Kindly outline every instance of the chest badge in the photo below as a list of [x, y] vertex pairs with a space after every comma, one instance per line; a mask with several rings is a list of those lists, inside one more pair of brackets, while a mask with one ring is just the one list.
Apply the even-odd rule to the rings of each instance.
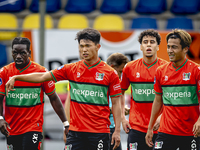
[[190, 72], [188, 73], [183, 73], [183, 80], [185, 81], [190, 80], [191, 73]]
[[104, 77], [104, 73], [100, 73], [96, 72], [96, 80], [101, 81], [102, 81]]

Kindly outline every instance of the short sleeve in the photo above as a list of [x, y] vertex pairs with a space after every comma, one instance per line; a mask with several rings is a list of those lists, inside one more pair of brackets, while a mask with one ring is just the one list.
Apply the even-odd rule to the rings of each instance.
[[120, 81], [118, 75], [116, 71], [112, 71], [114, 72], [112, 73], [110, 82], [109, 86], [110, 96], [111, 98], [121, 96], [121, 88]]
[[130, 84], [130, 82], [127, 76], [127, 73], [128, 69], [126, 65], [123, 69], [121, 80], [121, 86], [122, 90], [127, 90]]
[[6, 80], [5, 75], [5, 68], [1, 68], [0, 71], [0, 93], [1, 95], [5, 95], [5, 83], [6, 85], [5, 81], [6, 83], [5, 78]]
[[154, 88], [155, 94], [162, 94], [162, 90], [160, 82], [161, 78], [160, 75], [160, 71], [161, 70], [157, 69], [155, 74], [154, 81]]
[[71, 64], [65, 64], [67, 65], [63, 65], [59, 67], [58, 68], [51, 71], [50, 72], [51, 75], [53, 80], [55, 81], [53, 82], [57, 82], [63, 80], [68, 80], [67, 74], [69, 73], [70, 65]]
[[196, 73], [197, 83], [198, 81], [197, 85], [197, 89], [200, 94], [200, 67], [199, 65], [197, 71], [196, 69]]

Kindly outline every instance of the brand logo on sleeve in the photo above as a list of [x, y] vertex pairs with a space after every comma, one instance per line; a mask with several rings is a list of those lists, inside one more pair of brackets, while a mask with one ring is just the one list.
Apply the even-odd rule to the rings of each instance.
[[57, 70], [59, 70], [63, 68], [65, 66], [63, 65], [57, 68]]
[[100, 73], [96, 72], [96, 80], [101, 81], [102, 81], [104, 77], [104, 73]]
[[168, 81], [168, 76], [165, 76], [165, 79], [163, 80]]
[[3, 84], [2, 78], [0, 78], [0, 85], [2, 85], [2, 82]]
[[114, 91], [121, 89], [120, 83], [113, 86]]

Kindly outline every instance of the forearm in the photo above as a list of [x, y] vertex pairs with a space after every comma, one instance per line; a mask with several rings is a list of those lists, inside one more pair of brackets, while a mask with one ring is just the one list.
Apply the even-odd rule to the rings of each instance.
[[159, 116], [162, 110], [163, 103], [162, 102], [161, 98], [157, 98], [156, 100], [156, 97], [153, 103], [151, 114], [151, 116], [149, 124], [148, 129], [153, 130], [153, 127], [156, 121], [156, 120]]
[[68, 92], [67, 98], [65, 102], [65, 106], [64, 111], [65, 109], [65, 114], [69, 123], [70, 123], [70, 92]]
[[50, 97], [50, 101], [52, 106], [54, 110], [61, 120], [63, 122], [67, 121], [67, 118], [66, 118], [64, 109], [62, 104], [59, 98], [55, 92], [53, 95], [49, 96]]
[[3, 116], [3, 102], [4, 96], [2, 95], [0, 95], [0, 116]]
[[35, 73], [20, 75], [13, 76], [15, 80], [16, 82], [16, 80], [30, 82], [35, 83], [39, 83], [52, 80], [52, 79], [49, 72], [44, 72], [42, 73]]
[[114, 103], [112, 101], [112, 110], [114, 118], [115, 124], [115, 131], [120, 131], [121, 117], [121, 110], [120, 97], [117, 101], [116, 99]]
[[125, 119], [125, 97], [124, 92], [121, 97], [121, 118], [122, 120]]

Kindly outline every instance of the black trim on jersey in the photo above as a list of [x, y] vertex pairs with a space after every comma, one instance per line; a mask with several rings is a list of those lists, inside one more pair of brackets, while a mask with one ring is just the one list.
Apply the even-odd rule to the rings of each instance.
[[109, 87], [109, 85], [99, 84], [86, 82], [78, 82], [70, 80], [68, 81], [75, 83], [82, 84], [95, 85], [100, 86]]
[[197, 86], [197, 84], [178, 84], [176, 85], [161, 85], [161, 87], [173, 87], [186, 86]]
[[132, 99], [134, 102], [139, 103], [153, 103], [153, 101], [139, 101]]
[[41, 86], [14, 86], [14, 88], [41, 88]]
[[154, 84], [154, 82], [134, 82], [130, 81], [130, 83], [139, 84]]
[[39, 103], [35, 105], [27, 106], [22, 106], [10, 105], [5, 104], [5, 106], [10, 107], [15, 107], [20, 108], [18, 107], [22, 108], [26, 108], [35, 107], [35, 106], [43, 104], [44, 102], [40, 103]]
[[71, 101], [81, 104], [91, 105], [100, 106], [109, 106], [109, 104], [96, 104], [90, 103], [80, 102], [73, 99], [71, 99]]
[[199, 106], [199, 104], [187, 104], [183, 105], [183, 104], [178, 105], [166, 104], [162, 103], [166, 106], [170, 106], [177, 107], [186, 107], [195, 106]]

